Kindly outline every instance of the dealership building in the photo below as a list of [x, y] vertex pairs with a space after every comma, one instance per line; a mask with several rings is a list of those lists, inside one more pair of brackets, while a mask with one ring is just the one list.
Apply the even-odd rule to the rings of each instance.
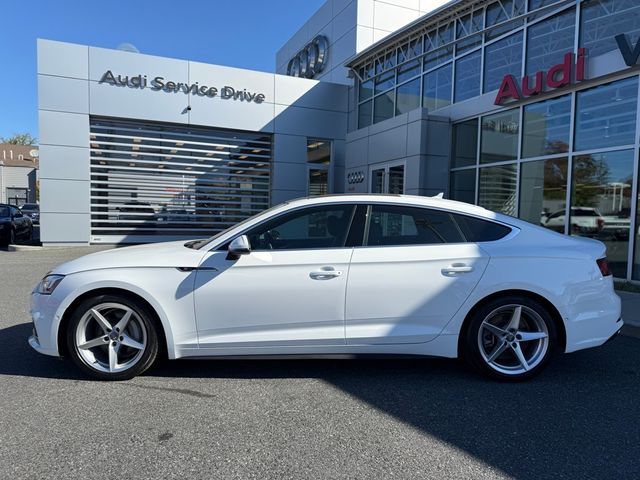
[[41, 237], [44, 244], [132, 243], [207, 236], [280, 202], [297, 197], [330, 193], [379, 193], [436, 195], [477, 204], [566, 234], [583, 235], [605, 241], [615, 277], [640, 280], [640, 220], [638, 216], [640, 3], [635, 0], [453, 0], [433, 10], [425, 0], [328, 0], [276, 54], [275, 74], [39, 39], [38, 68], [40, 151]]

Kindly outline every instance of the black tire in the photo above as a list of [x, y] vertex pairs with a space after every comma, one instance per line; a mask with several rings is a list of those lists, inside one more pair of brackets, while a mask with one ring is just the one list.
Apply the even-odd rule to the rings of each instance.
[[[531, 298], [515, 295], [508, 296], [493, 299], [483, 304], [474, 311], [466, 324], [460, 343], [460, 354], [469, 365], [482, 374], [496, 380], [514, 382], [527, 380], [539, 374], [558, 353], [558, 334], [556, 325], [551, 315], [545, 306]], [[508, 372], [500, 371], [501, 365], [490, 364], [485, 354], [481, 353], [481, 344], [487, 341], [487, 328], [483, 329], [483, 338], [479, 337], [481, 327], [485, 319], [499, 318], [500, 312], [504, 308], [504, 315], [508, 315], [509, 309], [518, 305], [521, 306], [523, 330], [535, 330], [527, 327], [527, 324], [532, 325], [541, 320], [544, 324], [547, 336], [546, 349], [540, 349], [530, 370], [522, 372]], [[496, 348], [501, 346], [503, 341], [508, 344], [505, 350], [495, 358], [496, 362], [503, 358], [506, 363], [513, 362], [513, 367], [507, 364], [506, 368], [516, 368], [523, 363], [518, 361], [515, 351], [506, 340], [500, 340], [495, 333], [488, 332], [489, 339], [493, 334]], [[543, 340], [533, 340], [532, 342], [516, 341], [513, 334], [508, 340], [519, 343], [526, 357], [526, 349], [531, 349], [533, 354], [538, 346], [542, 344]], [[512, 361], [508, 355], [513, 355]]]
[[9, 233], [8, 240], [8, 245], [14, 245], [16, 240], [15, 229], [12, 228]]
[[[83, 301], [72, 313], [65, 332], [68, 352], [71, 359], [85, 374], [97, 379], [110, 381], [127, 380], [141, 374], [151, 367], [158, 356], [159, 348], [157, 325], [153, 313], [144, 305], [132, 298], [118, 295], [99, 295]], [[105, 304], [118, 304], [126, 306], [137, 315], [136, 326], [141, 332], [143, 327], [146, 338], [143, 350], [136, 363], [126, 370], [114, 372], [108, 372], [100, 370], [100, 363], [96, 361], [94, 366], [90, 365], [86, 359], [82, 357], [79, 352], [76, 333], [81, 322], [91, 309]], [[104, 355], [105, 350], [101, 346], [95, 347], [98, 355]], [[104, 348], [108, 349], [111, 341], [107, 341]]]

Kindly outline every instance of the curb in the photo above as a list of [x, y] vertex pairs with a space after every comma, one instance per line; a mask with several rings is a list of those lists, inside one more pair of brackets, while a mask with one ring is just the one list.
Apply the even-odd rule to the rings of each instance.
[[7, 251], [11, 252], [20, 251], [37, 251], [42, 250], [45, 248], [43, 246], [25, 245], [9, 245], [7, 249]]

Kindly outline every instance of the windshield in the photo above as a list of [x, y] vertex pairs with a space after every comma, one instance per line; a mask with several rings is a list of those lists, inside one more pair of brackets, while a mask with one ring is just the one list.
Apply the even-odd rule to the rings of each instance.
[[38, 205], [37, 204], [33, 204], [27, 203], [22, 206], [21, 209], [33, 210], [37, 210], [38, 209]]
[[194, 249], [199, 249], [203, 247], [214, 240], [222, 236], [231, 230], [241, 226], [261, 216], [265, 215], [287, 203], [288, 202], [284, 202], [284, 203], [274, 206], [250, 217], [208, 238], [196, 240], [185, 243], [186, 247]]

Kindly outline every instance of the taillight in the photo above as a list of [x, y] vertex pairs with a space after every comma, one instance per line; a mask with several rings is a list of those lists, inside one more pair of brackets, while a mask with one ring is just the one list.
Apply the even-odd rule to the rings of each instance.
[[612, 275], [611, 268], [610, 270], [610, 265], [606, 257], [599, 259], [596, 261], [601, 272], [602, 276], [608, 276]]
[[602, 218], [598, 218], [597, 221], [597, 227], [600, 232], [603, 228], [605, 223], [605, 220]]

